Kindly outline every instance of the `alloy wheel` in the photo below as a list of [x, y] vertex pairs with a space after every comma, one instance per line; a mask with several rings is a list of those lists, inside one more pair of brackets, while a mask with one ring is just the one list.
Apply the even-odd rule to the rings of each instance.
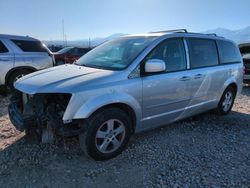
[[231, 92], [230, 90], [225, 93], [224, 101], [222, 103], [222, 107], [223, 111], [227, 112], [231, 107], [231, 106], [233, 103], [233, 95], [232, 90]]
[[95, 139], [95, 143], [98, 150], [103, 153], [111, 153], [115, 151], [120, 147], [124, 140], [126, 132], [125, 126], [120, 120], [116, 119], [110, 119], [102, 124], [99, 128], [96, 133]]

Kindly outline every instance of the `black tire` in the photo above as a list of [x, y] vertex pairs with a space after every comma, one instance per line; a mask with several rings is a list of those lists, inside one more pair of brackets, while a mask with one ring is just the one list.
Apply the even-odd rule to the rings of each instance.
[[[231, 110], [233, 106], [236, 94], [236, 92], [234, 88], [230, 86], [224, 91], [224, 92], [221, 98], [216, 110], [217, 114], [222, 115], [227, 115]], [[231, 105], [227, 108], [225, 109], [223, 106], [223, 102], [225, 101], [226, 97], [226, 95], [229, 93], [233, 94], [232, 95], [232, 101]]]
[[[131, 121], [129, 117], [125, 112], [118, 108], [107, 108], [105, 109], [100, 111], [92, 115], [85, 123], [86, 128], [85, 132], [79, 135], [79, 139], [80, 147], [84, 152], [86, 155], [94, 159], [99, 161], [103, 160], [107, 160], [115, 157], [121, 153], [126, 147], [128, 143], [131, 136], [132, 125]], [[109, 153], [105, 153], [100, 151], [98, 148], [96, 138], [97, 132], [103, 124], [108, 121], [114, 119], [118, 120], [123, 123], [125, 130], [125, 135], [123, 141], [119, 142], [121, 143], [119, 147], [115, 150]], [[111, 141], [109, 141], [111, 145], [112, 145]]]
[[8, 80], [8, 85], [9, 89], [13, 92], [17, 91], [16, 90], [14, 86], [15, 81], [20, 77], [21, 77], [30, 73], [32, 72], [27, 70], [21, 70], [23, 71], [19, 70], [21, 71], [17, 71], [13, 73], [12, 73]]

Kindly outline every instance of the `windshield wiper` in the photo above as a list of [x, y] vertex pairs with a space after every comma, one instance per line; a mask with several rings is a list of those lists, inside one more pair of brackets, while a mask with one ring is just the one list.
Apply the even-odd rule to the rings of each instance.
[[76, 65], [87, 67], [100, 69], [104, 69], [104, 68], [97, 65], [90, 65], [82, 64], [78, 64]]

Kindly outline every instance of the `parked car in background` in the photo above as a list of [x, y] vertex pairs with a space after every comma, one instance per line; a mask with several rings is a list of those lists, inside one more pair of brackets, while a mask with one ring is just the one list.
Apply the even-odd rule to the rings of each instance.
[[35, 71], [45, 69], [54, 66], [54, 57], [51, 51], [40, 41], [34, 38], [27, 36], [22, 36], [6, 35], [0, 34], [0, 85], [5, 85], [12, 89], [14, 88], [13, 85], [16, 80], [20, 77]]
[[54, 53], [59, 51], [59, 50], [63, 49], [63, 46], [59, 45], [47, 45], [47, 46], [50, 50], [50, 51]]
[[244, 82], [245, 83], [246, 83], [250, 84], [250, 43], [244, 43], [239, 45], [240, 51], [242, 55], [243, 61], [245, 67]]
[[49, 135], [55, 135], [70, 136], [79, 135], [80, 146], [86, 154], [97, 160], [105, 160], [116, 156], [124, 150], [132, 134], [168, 124], [210, 110], [214, 109], [221, 115], [227, 115], [231, 110], [236, 96], [241, 92], [243, 84], [243, 63], [238, 47], [234, 42], [218, 36], [194, 33], [189, 33], [185, 30], [178, 30], [126, 36], [103, 43], [79, 59], [76, 63], [69, 65], [63, 65], [28, 75], [20, 79], [15, 84], [15, 88], [20, 92], [12, 99], [9, 109], [9, 116], [16, 129], [23, 131], [36, 130], [40, 135], [41, 140], [46, 142]]
[[66, 47], [54, 53], [56, 64], [57, 65], [67, 64], [71, 64], [89, 51], [90, 51], [90, 48], [71, 47]]

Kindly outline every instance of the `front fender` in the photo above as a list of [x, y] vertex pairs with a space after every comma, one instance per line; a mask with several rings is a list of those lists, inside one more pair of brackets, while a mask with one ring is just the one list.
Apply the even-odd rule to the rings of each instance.
[[109, 93], [103, 94], [93, 97], [92, 96], [89, 100], [85, 100], [79, 96], [72, 96], [72, 97], [66, 110], [63, 119], [63, 121], [68, 121], [74, 119], [85, 119], [91, 116], [91, 114], [95, 112], [97, 110], [107, 105], [118, 103], [126, 104], [127, 105], [131, 107], [134, 111], [136, 115], [136, 121], [140, 121], [142, 114], [141, 106], [139, 102], [132, 96], [125, 93], [111, 92]]

